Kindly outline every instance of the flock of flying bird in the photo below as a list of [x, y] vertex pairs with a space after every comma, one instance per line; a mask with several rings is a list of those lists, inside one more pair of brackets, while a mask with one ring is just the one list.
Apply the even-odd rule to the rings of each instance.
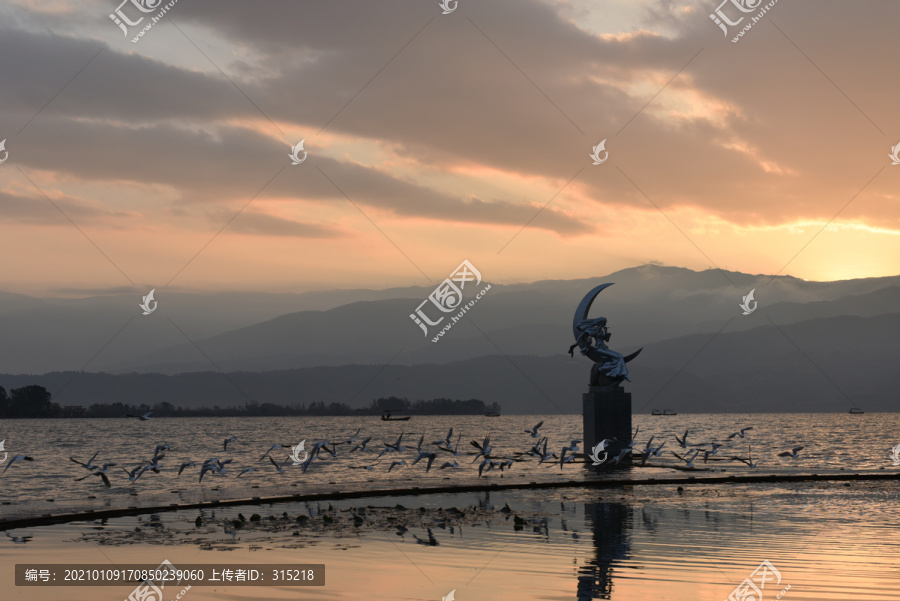
[[[708, 462], [711, 456], [715, 456], [724, 445], [718, 442], [688, 443], [689, 430], [685, 430], [681, 437], [675, 434], [674, 438], [682, 450], [682, 455], [672, 450], [671, 454], [683, 462], [687, 468], [694, 468], [694, 462], [702, 453], [704, 462]], [[652, 446], [655, 436], [651, 436], [642, 452], [634, 453], [635, 440], [639, 427], [630, 442], [624, 445], [616, 456], [608, 461], [613, 464], [617, 464], [628, 454], [640, 459], [640, 464], [644, 466], [650, 457], [660, 457], [666, 440], [656, 447]], [[721, 458], [733, 461], [739, 461], [751, 468], [756, 468], [759, 463], [753, 460], [752, 451], [752, 445], [748, 445], [748, 454], [746, 458], [732, 455]], [[607, 439], [601, 442], [595, 450], [592, 456], [598, 463], [605, 463], [608, 459], [605, 454], [602, 462], [595, 458], [600, 452], [604, 452], [615, 440]], [[797, 459], [804, 446], [794, 446], [791, 450], [778, 453], [779, 457]], [[749, 426], [732, 433], [726, 437], [730, 441], [738, 437], [743, 439], [748, 431], [753, 430], [753, 426]]]
[[[424, 433], [414, 445], [404, 446], [403, 440], [407, 433], [401, 433], [394, 442], [382, 442], [382, 448], [369, 448], [372, 436], [359, 440], [359, 429], [351, 436], [343, 440], [318, 440], [307, 449], [305, 440], [296, 445], [274, 444], [258, 460], [262, 463], [267, 459], [278, 473], [286, 474], [288, 465], [300, 467], [303, 474], [316, 461], [326, 461], [345, 455], [344, 446], [348, 448], [346, 455], [362, 456], [374, 452], [374, 460], [349, 468], [372, 470], [383, 463], [387, 464], [387, 473], [398, 467], [408, 468], [421, 462], [425, 462], [425, 471], [429, 472], [439, 457], [443, 459], [436, 469], [457, 469], [463, 455], [474, 456], [470, 463], [478, 463], [478, 476], [497, 468], [501, 472], [511, 468], [515, 463], [537, 459], [539, 465], [562, 467], [575, 460], [581, 440], [573, 439], [557, 453], [548, 451], [548, 438], [540, 434], [543, 421], [524, 432], [537, 441], [529, 449], [506, 456], [496, 455], [489, 435], [482, 440], [469, 441], [474, 450], [464, 453], [460, 449], [461, 434], [453, 439], [454, 429], [450, 428], [445, 437], [426, 445]], [[652, 435], [642, 450], [635, 450], [635, 440], [639, 427], [629, 443], [608, 439], [598, 444], [587, 458], [600, 463], [619, 464], [629, 453], [644, 466], [650, 457], [661, 457], [666, 440], [654, 448]], [[674, 436], [683, 453], [670, 452], [685, 463], [687, 468], [694, 468], [694, 461], [702, 454], [705, 463], [724, 446], [718, 442], [688, 443], [689, 429], [681, 436]], [[151, 459], [137, 464], [130, 470], [122, 468], [131, 483], [135, 483], [147, 472], [158, 474], [163, 469], [160, 462], [172, 448], [167, 442], [155, 446]], [[116, 463], [95, 464], [99, 451], [85, 463], [71, 456], [70, 461], [86, 469], [88, 473], [74, 480], [80, 481], [97, 476], [106, 487], [110, 487], [109, 471]], [[200, 464], [198, 483], [208, 474], [225, 476], [233, 460], [210, 457]], [[752, 458], [752, 449], [748, 444], [748, 457], [728, 456], [730, 460], [744, 462], [749, 468], [756, 468], [758, 464]], [[21, 461], [33, 461], [32, 456], [16, 455], [9, 460], [0, 476], [15, 463]], [[777, 456], [796, 459], [803, 446], [795, 446], [789, 451], [782, 452]], [[177, 470], [177, 478], [188, 468], [196, 467], [195, 461], [190, 460], [180, 463]], [[752, 426], [730, 434], [727, 439], [744, 438]], [[272, 453], [280, 449], [291, 450], [284, 460], [276, 460]], [[223, 441], [222, 453], [228, 453], [228, 445], [239, 440], [233, 435]], [[236, 477], [263, 469], [258, 466], [249, 466], [239, 471]], [[609, 458], [605, 451], [614, 445], [620, 447], [616, 456]], [[416, 454], [409, 462], [402, 455], [410, 450]], [[597, 457], [600, 452], [605, 452], [602, 462]], [[0, 442], [2, 452], [5, 440]]]

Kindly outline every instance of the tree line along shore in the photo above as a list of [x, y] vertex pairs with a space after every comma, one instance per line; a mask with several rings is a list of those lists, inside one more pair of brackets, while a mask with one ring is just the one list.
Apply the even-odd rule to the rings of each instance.
[[421, 415], [476, 415], [488, 413], [499, 414], [500, 406], [496, 403], [487, 404], [478, 399], [465, 400], [442, 398], [410, 401], [406, 398], [391, 396], [374, 399], [367, 407], [354, 408], [345, 403], [333, 403], [316, 402], [287, 405], [249, 401], [242, 406], [186, 408], [164, 401], [151, 405], [143, 404], [131, 405], [120, 402], [85, 406], [63, 406], [53, 401], [51, 393], [43, 386], [29, 385], [8, 391], [0, 385], [0, 419], [41, 418], [98, 418], [135, 417], [151, 414], [153, 418], [162, 417], [243, 417], [266, 416], [353, 416], [382, 415], [388, 412]]

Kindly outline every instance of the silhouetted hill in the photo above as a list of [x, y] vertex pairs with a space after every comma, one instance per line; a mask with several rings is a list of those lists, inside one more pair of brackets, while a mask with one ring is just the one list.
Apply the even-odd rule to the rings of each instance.
[[[777, 325], [769, 321], [749, 331], [734, 331], [726, 326], [721, 333], [694, 334], [648, 345], [630, 367], [633, 383], [625, 383], [634, 396], [633, 407], [636, 412], [648, 412], [653, 408], [671, 408], [681, 412], [845, 411], [855, 405], [870, 411], [900, 411], [892, 375], [896, 357], [900, 356], [900, 313], [866, 317], [836, 317]], [[47, 387], [61, 405], [121, 402], [152, 405], [164, 401], [187, 407], [241, 405], [249, 401], [278, 403], [341, 402], [359, 408], [378, 396], [474, 398], [501, 403], [504, 413], [581, 413], [581, 394], [586, 391], [590, 362], [577, 354], [572, 359], [562, 351], [552, 356], [492, 355], [442, 364], [329, 366], [260, 372], [199, 372], [174, 375], [142, 374], [51, 373], [40, 376], [0, 375], [0, 384], [8, 389], [35, 383]]]

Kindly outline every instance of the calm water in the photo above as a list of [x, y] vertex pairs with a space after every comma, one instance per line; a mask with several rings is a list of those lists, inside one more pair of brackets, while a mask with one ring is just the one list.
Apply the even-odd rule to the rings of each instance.
[[[0, 536], [0, 599], [69, 601], [125, 599], [134, 586], [24, 589], [13, 586], [13, 563], [98, 563], [125, 567], [131, 563], [201, 563], [223, 567], [237, 563], [325, 563], [326, 587], [293, 589], [282, 587], [192, 587], [183, 598], [191, 600], [362, 599], [439, 600], [453, 590], [458, 601], [586, 600], [643, 601], [722, 601], [766, 559], [779, 572], [780, 582], [773, 581], [763, 588], [764, 601], [770, 601], [783, 591], [787, 601], [896, 601], [900, 575], [900, 496], [896, 483], [855, 483], [849, 487], [827, 483], [800, 483], [792, 486], [730, 486], [718, 488], [687, 484], [681, 494], [672, 486], [638, 486], [625, 490], [517, 491], [387, 498], [329, 503], [299, 503], [180, 512], [16, 530], [10, 533], [24, 543]], [[227, 526], [240, 513], [260, 512], [264, 518], [235, 531]], [[295, 520], [298, 515], [310, 516], [302, 526]], [[163, 599], [170, 601], [180, 588], [174, 588]], [[353, 516], [363, 516], [359, 526], [353, 525]], [[507, 504], [512, 513], [498, 511]]]
[[[497, 456], [526, 450], [536, 441], [523, 431], [544, 420], [540, 433], [549, 437], [549, 448], [556, 451], [581, 435], [581, 416], [418, 416], [407, 422], [383, 422], [376, 417], [258, 418], [160, 418], [142, 422], [134, 419], [5, 420], [0, 423], [0, 435], [10, 456], [21, 453], [34, 457], [34, 462], [15, 462], [0, 479], [0, 516], [55, 512], [68, 508], [138, 506], [205, 500], [364, 488], [473, 482], [479, 478], [469, 442], [491, 435]], [[688, 443], [717, 441], [726, 444], [715, 459], [737, 454], [746, 457], [749, 444], [759, 473], [795, 471], [825, 473], [831, 470], [898, 470], [889, 459], [890, 448], [900, 442], [900, 413], [859, 415], [837, 414], [763, 414], [741, 415], [699, 414], [662, 417], [635, 415], [638, 448], [654, 435], [654, 445], [666, 440], [664, 457], [649, 460], [660, 470], [634, 470], [634, 477], [686, 473], [664, 468], [682, 463], [668, 451], [682, 452], [673, 436], [689, 429]], [[353, 445], [340, 445], [337, 457], [314, 462], [306, 474], [288, 464], [287, 474], [279, 474], [263, 455], [274, 443], [296, 444], [305, 439], [308, 447], [317, 439], [346, 439], [360, 428], [359, 439], [372, 436], [369, 445], [376, 453], [348, 452]], [[424, 462], [387, 471], [391, 462], [402, 458], [411, 464], [419, 436], [425, 434], [425, 448], [444, 437], [450, 427], [454, 427], [454, 443], [460, 434], [458, 469], [435, 469], [453, 456], [442, 452], [428, 474]], [[487, 472], [482, 480], [533, 481], [583, 478], [581, 465], [541, 466], [535, 460], [515, 464], [511, 470]], [[170, 443], [160, 474], [147, 472], [132, 486], [124, 471], [149, 460], [157, 443]], [[97, 477], [75, 481], [88, 472], [68, 459], [73, 457], [84, 462], [99, 450], [95, 463], [117, 463], [110, 471], [111, 488], [107, 489]], [[207, 475], [199, 482], [199, 465], [209, 457], [234, 459], [224, 475]], [[696, 461], [697, 468], [740, 474], [752, 471], [740, 462], [718, 460], [705, 463]], [[378, 461], [375, 457], [384, 446], [382, 441], [394, 441], [402, 431], [407, 449], [401, 456], [389, 452]], [[799, 444], [805, 447], [797, 460], [778, 458], [777, 453]], [[728, 439], [727, 434], [752, 425], [745, 438]], [[198, 464], [177, 477], [178, 465], [189, 460]], [[238, 438], [223, 452], [223, 440], [233, 435]], [[288, 454], [279, 449], [272, 454], [282, 461]], [[236, 477], [246, 467], [255, 467], [255, 471]], [[356, 468], [376, 463], [373, 470]]]

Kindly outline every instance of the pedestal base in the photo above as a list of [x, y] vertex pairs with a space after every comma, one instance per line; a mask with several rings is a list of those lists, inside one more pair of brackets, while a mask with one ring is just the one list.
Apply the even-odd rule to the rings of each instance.
[[[620, 386], [589, 386], [589, 392], [583, 394], [583, 420], [584, 438], [583, 442], [586, 455], [590, 455], [594, 446], [605, 439], [616, 440], [605, 449], [609, 459], [598, 469], [609, 469], [610, 467], [631, 465], [631, 453], [627, 454], [618, 464], [611, 464], [612, 459], [617, 456], [622, 448], [632, 441], [632, 416], [631, 393], [627, 392]], [[593, 467], [589, 456], [586, 462], [586, 467]], [[604, 457], [601, 451], [600, 458]]]

